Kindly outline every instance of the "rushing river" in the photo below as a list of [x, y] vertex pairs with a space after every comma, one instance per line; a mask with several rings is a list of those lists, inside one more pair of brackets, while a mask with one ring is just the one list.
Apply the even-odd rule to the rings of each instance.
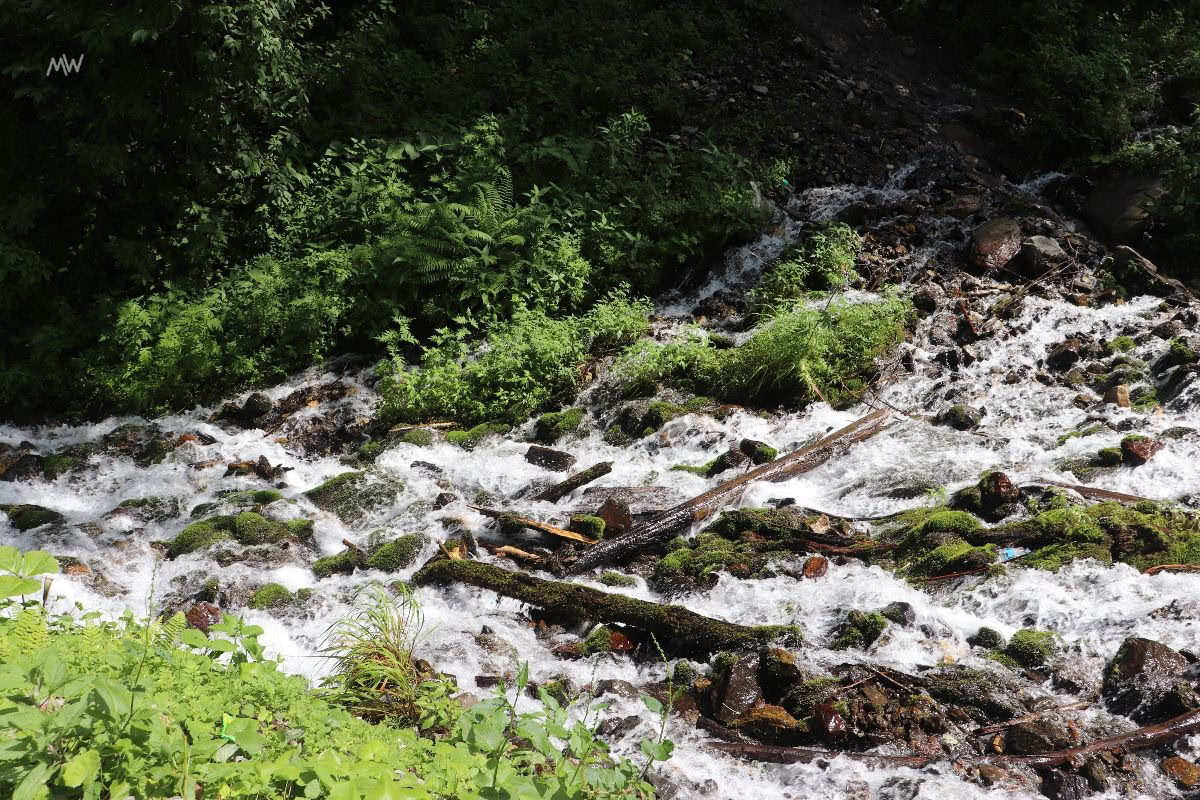
[[[975, 343], [976, 361], [952, 374], [936, 362], [931, 330], [947, 321], [936, 313], [921, 322], [911, 344], [911, 369], [893, 368], [889, 381], [861, 407], [838, 411], [823, 405], [767, 418], [740, 410], [722, 421], [695, 413], [672, 421], [660, 432], [623, 449], [605, 443], [593, 418], [587, 435], [559, 442], [583, 466], [611, 460], [615, 467], [594, 486], [660, 486], [684, 500], [717, 483], [669, 467], [704, 463], [748, 436], [787, 452], [884, 404], [897, 411], [883, 432], [811, 472], [780, 483], [753, 485], [740, 504], [759, 507], [771, 498], [794, 498], [800, 505], [854, 518], [875, 516], [932, 502], [919, 495], [921, 488], [957, 489], [974, 483], [984, 469], [1004, 469], [1017, 485], [1044, 479], [1078, 482], [1056, 466], [1062, 459], [1116, 445], [1127, 430], [1154, 436], [1177, 426], [1200, 427], [1195, 398], [1188, 396], [1151, 415], [1109, 405], [1078, 409], [1071, 389], [1034, 380], [1049, 347], [1075, 331], [1104, 339], [1152, 327], [1163, 318], [1156, 297], [1093, 309], [1033, 296], [1004, 333]], [[198, 573], [219, 577], [223, 584], [279, 582], [291, 590], [310, 588], [314, 596], [302, 609], [280, 615], [246, 610], [245, 617], [267, 629], [264, 640], [286, 669], [316, 679], [329, 667], [316, 653], [328, 626], [347, 612], [355, 589], [382, 576], [369, 571], [318, 581], [301, 562], [264, 570], [235, 564], [222, 568], [201, 552], [171, 561], [158, 558], [149, 543], [171, 538], [190, 521], [189, 510], [227, 490], [265, 487], [254, 476], [225, 475], [225, 463], [265, 457], [288, 468], [284, 498], [267, 509], [276, 518], [309, 517], [324, 555], [339, 552], [344, 538], [365, 545], [369, 531], [426, 532], [431, 538], [416, 564], [435, 554], [449, 516], [488, 539], [488, 520], [467, 507], [476, 496], [510, 497], [531, 483], [556, 478], [524, 460], [533, 423], [468, 452], [440, 441], [427, 448], [401, 444], [382, 453], [375, 466], [401, 481], [393, 502], [351, 528], [313, 505], [301, 493], [350, 468], [336, 457], [303, 458], [270, 433], [211, 422], [212, 407], [155, 420], [168, 435], [203, 434], [216, 442], [188, 441], [156, 465], [140, 468], [127, 458], [94, 456], [84, 470], [49, 481], [0, 482], [0, 503], [35, 503], [65, 514], [68, 525], [20, 533], [0, 517], [0, 542], [79, 558], [100, 568], [111, 588], [102, 594], [85, 579], [59, 575], [52, 586], [56, 610], [68, 610], [74, 602], [110, 613], [152, 613], [177, 579]], [[1200, 574], [1140, 575], [1130, 567], [1081, 562], [1054, 574], [1015, 567], [1005, 576], [923, 591], [877, 567], [835, 564], [820, 580], [738, 580], [724, 573], [709, 591], [669, 598], [697, 612], [738, 622], [799, 625], [810, 643], [798, 652], [799, 662], [824, 667], [858, 658], [904, 671], [945, 663], [984, 664], [964, 641], [983, 624], [1007, 634], [1029, 625], [1059, 633], [1070, 654], [1097, 677], [1124, 638], [1133, 633], [1200, 654]], [[1036, 797], [1029, 789], [983, 788], [943, 764], [923, 769], [879, 768], [839, 758], [829, 765], [772, 766], [736, 761], [701, 750], [704, 733], [674, 721], [668, 729], [678, 748], [664, 771], [676, 774], [680, 798], [913, 798]], [[609, 655], [567, 662], [550, 653], [556, 641], [536, 638], [519, 603], [471, 587], [418, 590], [427, 632], [418, 652], [476, 695], [475, 676], [503, 674], [513, 664], [474, 641], [484, 625], [514, 647], [536, 681], [566, 674], [578, 685], [609, 677], [641, 683], [663, 676], [663, 667]], [[1097, 476], [1090, 485], [1161, 499], [1178, 499], [1200, 492], [1200, 434], [1164, 440], [1165, 448], [1146, 465]], [[722, 287], [743, 288], [787, 243], [793, 223], [783, 221], [775, 232], [730, 254], [726, 267], [696, 294], [668, 299], [660, 307], [664, 332], [702, 296]], [[874, 609], [898, 599], [913, 604], [916, 625], [890, 628], [888, 638], [870, 652], [825, 650], [830, 633], [849, 609]], [[826, 219], [851, 202], [894, 202], [904, 194], [904, 173], [883, 188], [834, 187], [798, 197], [795, 211], [810, 219]], [[136, 419], [114, 418], [79, 427], [0, 427], [0, 443], [29, 442], [39, 453], [94, 439]], [[368, 414], [374, 398], [367, 373], [338, 376], [312, 371], [266, 392], [277, 401], [300, 386], [340, 379], [355, 389], [338, 403]], [[179, 501], [179, 516], [147, 524], [105, 515], [122, 500], [152, 496]], [[930, 424], [952, 401], [986, 409], [983, 423], [970, 433]], [[556, 505], [521, 501], [512, 507], [555, 523], [588, 504], [581, 489]], [[658, 722], [648, 716], [616, 746], [629, 754]], [[1103, 433], [1056, 442], [1093, 418], [1110, 424]], [[1163, 351], [1165, 342], [1150, 336], [1133, 353], [1150, 361]], [[641, 714], [639, 701], [618, 698], [606, 715]], [[1158, 772], [1145, 778], [1156, 797], [1176, 792]], [[663, 600], [640, 579], [635, 587], [616, 590], [649, 600]], [[460, 499], [435, 511], [434, 499], [449, 487]], [[417, 459], [438, 466], [442, 474], [410, 466]], [[901, 488], [915, 489], [917, 499], [894, 499]], [[296, 415], [319, 415], [328, 410], [319, 404]], [[97, 521], [87, 534], [74, 525]], [[987, 298], [972, 306], [986, 314]]]

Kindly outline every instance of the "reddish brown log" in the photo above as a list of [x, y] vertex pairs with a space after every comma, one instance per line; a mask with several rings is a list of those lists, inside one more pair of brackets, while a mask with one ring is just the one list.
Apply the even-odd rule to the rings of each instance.
[[577, 574], [601, 565], [620, 561], [644, 549], [667, 541], [681, 529], [707, 518], [717, 511], [737, 501], [747, 486], [758, 481], [779, 481], [811, 470], [827, 461], [842, 448], [869, 438], [882, 428], [890, 413], [888, 409], [878, 409], [812, 444], [761, 466], [710, 490], [640, 524], [624, 535], [604, 541], [588, 550], [570, 567], [570, 571]]

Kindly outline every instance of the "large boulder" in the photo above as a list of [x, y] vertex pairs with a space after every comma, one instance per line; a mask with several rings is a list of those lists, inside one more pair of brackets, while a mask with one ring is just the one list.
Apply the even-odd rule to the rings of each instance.
[[1129, 637], [1122, 645], [1106, 669], [1101, 691], [1107, 706], [1112, 712], [1125, 715], [1142, 724], [1159, 722], [1200, 707], [1200, 701], [1192, 685], [1183, 675], [1189, 666], [1187, 660], [1182, 654], [1167, 646], [1155, 641], [1139, 637]]
[[1019, 222], [1009, 217], [997, 217], [982, 224], [973, 231], [969, 253], [969, 265], [982, 274], [1002, 268], [1020, 252], [1023, 238]]

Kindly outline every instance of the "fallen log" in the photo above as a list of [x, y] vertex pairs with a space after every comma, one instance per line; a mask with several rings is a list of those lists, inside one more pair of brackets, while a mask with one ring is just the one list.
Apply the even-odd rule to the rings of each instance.
[[971, 733], [976, 736], [985, 736], [1001, 732], [1011, 727], [1028, 722], [1035, 721], [1045, 716], [1068, 711], [1081, 710], [1087, 708], [1093, 704], [1095, 698], [1088, 698], [1082, 700], [1037, 711], [1011, 719], [1007, 721], [977, 728]]
[[448, 422], [435, 422], [411, 425], [406, 425], [402, 424], [389, 428], [388, 433], [405, 433], [413, 430], [424, 429], [436, 430], [437, 429], [448, 429], [453, 427], [457, 424], [449, 420]]
[[503, 525], [531, 529], [554, 536], [590, 545], [595, 544], [597, 540], [578, 533], [511, 512], [507, 512], [475, 506], [468, 506], [474, 510], [486, 516], [499, 520]]
[[609, 473], [612, 469], [614, 462], [601, 462], [572, 476], [567, 479], [544, 490], [535, 496], [533, 500], [555, 503], [578, 488]]
[[1085, 497], [1090, 499], [1111, 500], [1123, 503], [1155, 502], [1150, 498], [1113, 491], [1045, 479], [1041, 479], [1031, 483], [1070, 489]]
[[540, 565], [545, 562], [545, 558], [537, 554], [531, 553], [509, 545], [502, 546], [486, 546], [486, 549], [493, 555], [505, 557], [518, 561], [523, 561], [535, 565]]
[[[1131, 752], [1154, 747], [1200, 731], [1200, 709], [1179, 716], [1165, 722], [1136, 729], [1132, 731], [1065, 750], [1018, 756], [1002, 755], [957, 759], [958, 763], [970, 765], [985, 763], [1000, 765], [1024, 766], [1036, 769], [1052, 768], [1069, 762], [1078, 763], [1095, 754], [1108, 751]], [[708, 749], [753, 760], [784, 764], [807, 763], [822, 758], [831, 760], [839, 756], [896, 766], [920, 767], [942, 759], [936, 756], [892, 756], [853, 752], [843, 752], [769, 745], [756, 745], [722, 742], [712, 742], [705, 745]]]
[[636, 526], [626, 534], [603, 542], [588, 550], [569, 567], [569, 571], [576, 574], [601, 565], [619, 561], [641, 550], [667, 541], [680, 530], [711, 515], [723, 507], [735, 503], [749, 484], [762, 480], [778, 481], [812, 470], [832, 457], [838, 449], [866, 439], [880, 430], [890, 414], [889, 409], [878, 409], [812, 444], [754, 469], [658, 515]]
[[438, 559], [425, 564], [412, 578], [413, 585], [462, 583], [491, 590], [503, 595], [541, 608], [574, 614], [584, 619], [627, 625], [654, 635], [666, 650], [688, 657], [705, 658], [717, 651], [752, 649], [782, 638], [796, 637], [796, 629], [789, 626], [745, 626], [699, 615], [680, 606], [653, 603], [576, 584], [542, 579], [476, 561]]
[[852, 760], [869, 762], [883, 766], [902, 766], [919, 768], [939, 760], [932, 756], [898, 756], [846, 751], [832, 751], [813, 748], [804, 748], [769, 745], [726, 742], [710, 742], [703, 745], [706, 749], [755, 761], [784, 764], [807, 763], [822, 759], [832, 760], [839, 757], [845, 757]]
[[1200, 572], [1200, 564], [1162, 564], [1146, 568], [1142, 574], [1149, 575], [1154, 575], [1163, 572]]

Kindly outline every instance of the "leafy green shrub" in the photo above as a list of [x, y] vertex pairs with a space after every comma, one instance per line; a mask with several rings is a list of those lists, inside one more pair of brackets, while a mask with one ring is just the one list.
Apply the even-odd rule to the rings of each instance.
[[659, 382], [690, 390], [706, 390], [727, 401], [766, 404], [773, 402], [805, 403], [821, 399], [837, 405], [856, 400], [867, 387], [875, 361], [901, 343], [911, 306], [895, 295], [878, 302], [857, 304], [835, 303], [823, 310], [803, 309], [774, 315], [737, 348], [717, 350], [710, 340], [690, 332], [668, 343], [644, 342], [627, 351], [613, 368], [620, 383], [628, 394], [650, 393]]
[[846, 224], [831, 224], [820, 231], [809, 234], [801, 245], [791, 248], [763, 276], [759, 284], [751, 293], [751, 299], [760, 312], [788, 311], [811, 290], [826, 290], [844, 287], [858, 278], [853, 268], [856, 256], [862, 244], [862, 238]]
[[511, 322], [495, 326], [472, 358], [463, 338], [444, 333], [425, 349], [420, 370], [406, 369], [397, 356], [383, 366], [381, 412], [388, 418], [417, 423], [434, 419], [450, 419], [469, 424], [495, 420], [517, 424], [547, 406], [567, 399], [576, 387], [584, 349], [573, 323], [551, 319], [541, 312], [522, 311]]
[[623, 286], [609, 292], [580, 318], [579, 323], [587, 351], [595, 355], [607, 355], [615, 353], [631, 345], [649, 333], [649, 317], [653, 308], [652, 303], [646, 298], [629, 299], [627, 287]]
[[[210, 796], [234, 799], [299, 797], [374, 800], [387, 797], [478, 800], [499, 795], [570, 799], [653, 795], [642, 770], [628, 760], [610, 757], [589, 723], [594, 706], [579, 721], [568, 722], [568, 710], [543, 692], [544, 711], [518, 714], [503, 692], [466, 712], [449, 697], [454, 686], [439, 677], [418, 675], [410, 652], [421, 623], [419, 609], [407, 593], [397, 602], [376, 588], [358, 616], [334, 628], [330, 653], [340, 665], [325, 691], [314, 691], [303, 678], [282, 674], [257, 641], [264, 630], [227, 615], [206, 634], [189, 627], [181, 613], [163, 621], [138, 622], [128, 613], [117, 622], [97, 622], [98, 614], [50, 618], [36, 602], [0, 619], [0, 679], [6, 688], [0, 700], [0, 743], [6, 755], [0, 770], [0, 792], [17, 800], [55, 798]], [[56, 572], [58, 566], [48, 554], [2, 548], [0, 558], [0, 600], [41, 588], [30, 576]], [[660, 735], [642, 744], [649, 763], [669, 758], [672, 745]], [[374, 724], [349, 714], [346, 705], [390, 723]], [[527, 686], [527, 667], [520, 669], [517, 695]], [[439, 735], [423, 738], [417, 728]], [[405, 718], [415, 727], [395, 724]]]

